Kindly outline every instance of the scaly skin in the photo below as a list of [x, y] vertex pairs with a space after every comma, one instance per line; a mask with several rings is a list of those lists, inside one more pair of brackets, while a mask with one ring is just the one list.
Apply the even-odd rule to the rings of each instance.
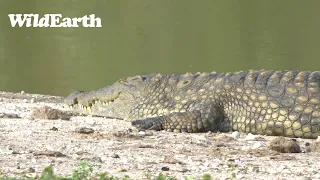
[[232, 73], [204, 73], [162, 76], [153, 74], [149, 75], [124, 78], [110, 86], [91, 92], [74, 92], [66, 98], [66, 103], [74, 108], [73, 110], [85, 114], [130, 120], [135, 127], [143, 130], [147, 129], [172, 131], [177, 132], [193, 132], [214, 131], [218, 130], [223, 132], [230, 131], [237, 131], [256, 134], [308, 138], [317, 138], [320, 134], [320, 72], [292, 71], [244, 71]]

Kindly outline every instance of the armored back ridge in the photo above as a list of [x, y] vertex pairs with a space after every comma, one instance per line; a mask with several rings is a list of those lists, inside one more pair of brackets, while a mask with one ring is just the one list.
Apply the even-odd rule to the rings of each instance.
[[74, 111], [100, 116], [130, 120], [134, 126], [142, 130], [146, 129], [163, 130], [178, 132], [229, 131], [238, 131], [257, 134], [274, 135], [291, 137], [314, 138], [320, 136], [320, 72], [294, 71], [244, 71], [232, 73], [204, 73], [177, 75], [170, 75], [164, 76], [157, 74], [124, 78], [111, 85], [96, 91], [88, 92], [79, 91], [71, 94], [66, 98], [66, 102]]

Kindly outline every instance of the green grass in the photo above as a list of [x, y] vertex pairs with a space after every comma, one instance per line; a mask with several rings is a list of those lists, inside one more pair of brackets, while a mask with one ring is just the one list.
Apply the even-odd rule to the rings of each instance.
[[[52, 166], [49, 166], [44, 169], [40, 177], [36, 179], [43, 180], [128, 180], [132, 179], [127, 175], [122, 176], [124, 177], [116, 177], [112, 176], [105, 172], [106, 173], [97, 174], [93, 174], [93, 167], [88, 162], [84, 161], [82, 161], [79, 168], [74, 170], [73, 169], [72, 176], [70, 177], [60, 177], [55, 175]], [[171, 176], [167, 176], [161, 173], [160, 174], [156, 176], [149, 172], [146, 172], [141, 175], [145, 178], [152, 180], [176, 180], [177, 178]], [[18, 178], [6, 177], [2, 177], [0, 172], [0, 180], [34, 180], [31, 178]], [[211, 180], [213, 179], [211, 175], [209, 174], [205, 174], [202, 178], [202, 180]], [[192, 177], [185, 177], [185, 180], [193, 180], [196, 178]]]

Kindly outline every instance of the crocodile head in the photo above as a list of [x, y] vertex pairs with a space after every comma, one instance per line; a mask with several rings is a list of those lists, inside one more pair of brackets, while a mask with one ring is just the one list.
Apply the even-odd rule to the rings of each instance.
[[[125, 119], [129, 120], [160, 116], [175, 112], [182, 112], [194, 107], [201, 102], [207, 100], [206, 89], [209, 89], [210, 83], [215, 81], [210, 81], [218, 75], [214, 73], [209, 74], [205, 73], [199, 73], [195, 74], [187, 73], [183, 75], [171, 75], [163, 76], [159, 74], [155, 74], [123, 78], [111, 85], [98, 90], [90, 92], [78, 91], [74, 92], [66, 98], [66, 103], [73, 108], [73, 110], [81, 114], [89, 114], [97, 116], [101, 116], [110, 118]], [[202, 99], [197, 98], [202, 96]]]
[[65, 98], [65, 103], [74, 111], [81, 114], [88, 114], [105, 117], [111, 118], [124, 119], [128, 119], [134, 108], [138, 106], [141, 100], [146, 98], [150, 92], [150, 87], [156, 87], [152, 85], [157, 83], [156, 79], [161, 75], [148, 75], [146, 76], [138, 76], [123, 78], [111, 85], [98, 90], [89, 92], [79, 91], [74, 92]]

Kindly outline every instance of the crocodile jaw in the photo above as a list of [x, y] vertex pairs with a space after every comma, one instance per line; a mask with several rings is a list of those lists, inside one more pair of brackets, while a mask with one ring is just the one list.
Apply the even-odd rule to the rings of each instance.
[[87, 92], [77, 91], [71, 94], [65, 99], [65, 103], [75, 112], [84, 115], [89, 115], [105, 117], [109, 118], [124, 119], [128, 119], [131, 110], [135, 103], [136, 98], [137, 94], [136, 88], [134, 91], [132, 86], [126, 87], [128, 86], [121, 86], [116, 83], [112, 85], [101, 89], [97, 91]]

